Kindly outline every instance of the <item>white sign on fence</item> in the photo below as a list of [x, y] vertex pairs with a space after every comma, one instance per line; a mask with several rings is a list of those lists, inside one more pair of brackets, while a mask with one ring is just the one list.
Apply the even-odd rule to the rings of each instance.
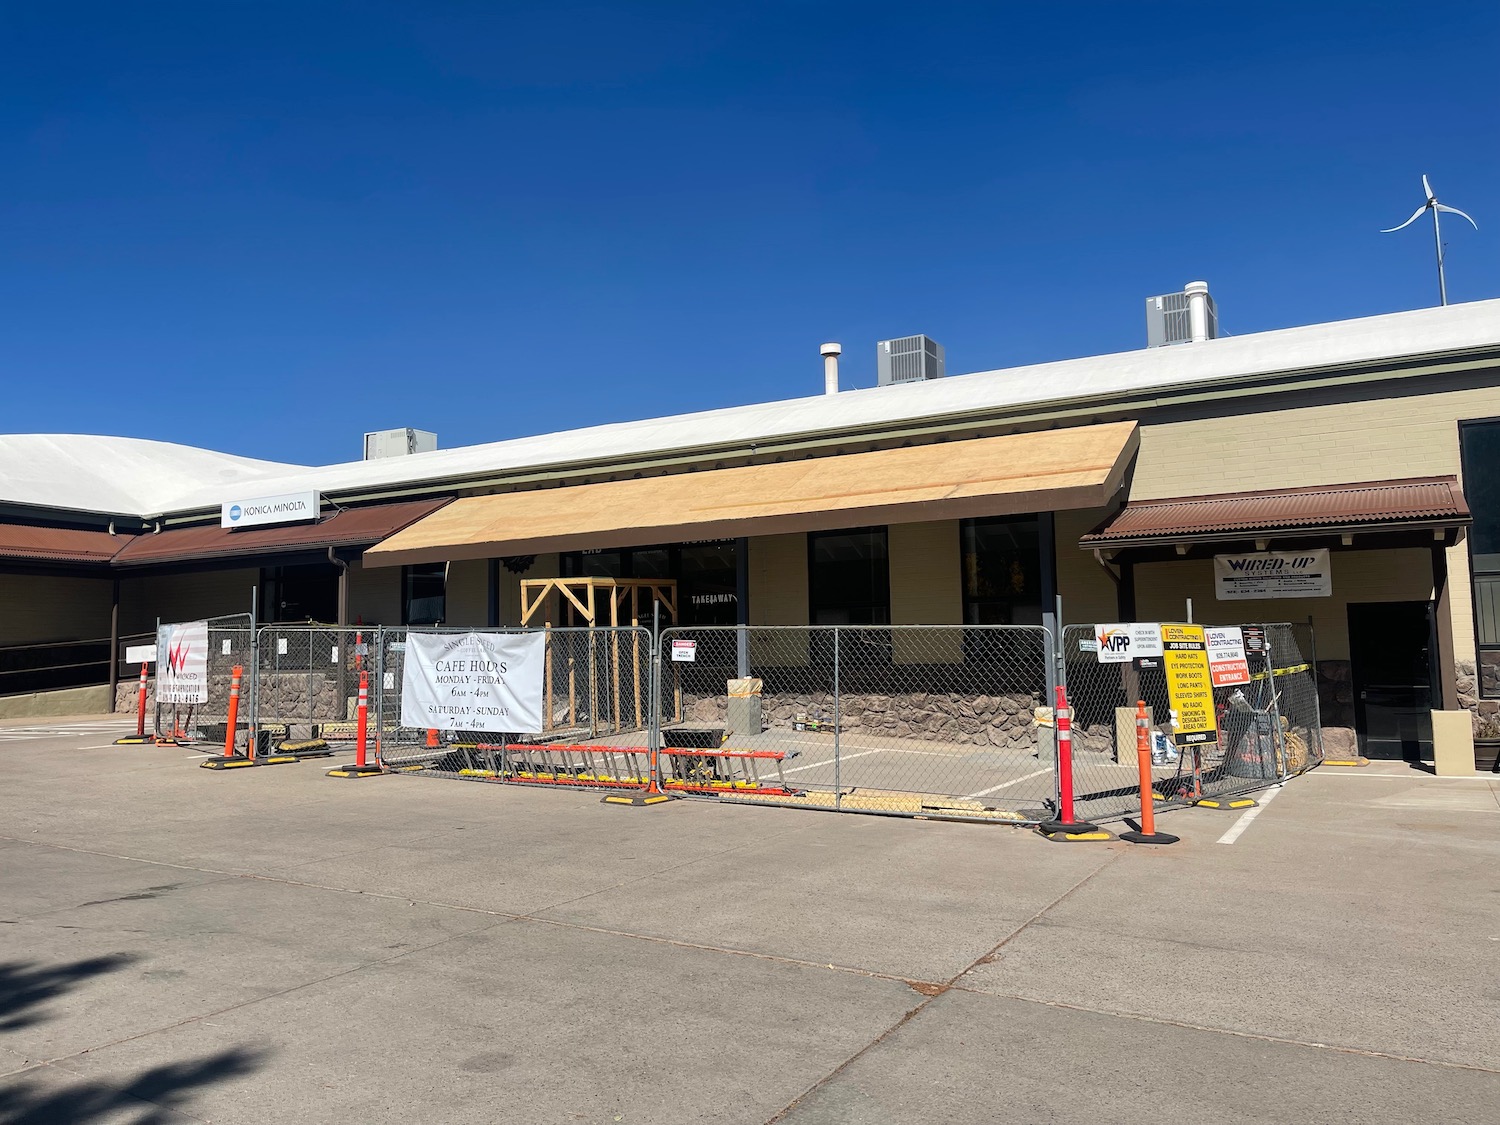
[[1242, 633], [1238, 627], [1223, 628], [1209, 628], [1205, 630], [1207, 649], [1212, 685], [1217, 687], [1251, 683], [1250, 675]]
[[156, 661], [156, 645], [149, 645], [127, 646], [125, 653], [125, 662], [129, 664], [152, 663]]
[[671, 661], [676, 662], [696, 662], [696, 640], [673, 639], [671, 649]]
[[156, 700], [163, 703], [205, 703], [208, 698], [208, 623], [203, 621], [160, 626], [156, 651], [164, 655], [157, 663]]
[[543, 730], [543, 684], [546, 637], [542, 634], [514, 634], [471, 632], [465, 634], [408, 632], [402, 682], [401, 725], [421, 729], [499, 731], [521, 734]]
[[1148, 656], [1160, 656], [1164, 653], [1159, 623], [1124, 623], [1096, 624], [1094, 628], [1097, 659], [1099, 663], [1126, 663], [1137, 657]]
[[1215, 555], [1214, 560], [1216, 595], [1219, 600], [1331, 597], [1330, 551], [1325, 547], [1298, 552], [1265, 552], [1237, 555]]

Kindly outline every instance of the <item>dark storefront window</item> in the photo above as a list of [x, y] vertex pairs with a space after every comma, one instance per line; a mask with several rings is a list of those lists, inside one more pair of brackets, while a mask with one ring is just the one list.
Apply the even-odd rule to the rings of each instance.
[[433, 563], [408, 566], [403, 569], [403, 623], [414, 626], [442, 624], [446, 615], [446, 563]]
[[268, 623], [290, 623], [305, 622], [332, 623], [337, 620], [338, 604], [338, 569], [330, 564], [311, 564], [265, 568], [262, 572], [262, 586], [264, 596], [260, 609], [261, 621]]
[[962, 525], [964, 622], [973, 625], [1040, 625], [1042, 618], [1041, 569], [1038, 522], [1035, 516], [965, 520]]
[[[737, 623], [736, 548], [735, 540], [711, 540], [683, 544], [565, 553], [559, 559], [562, 577], [614, 577], [677, 582], [679, 615], [676, 623], [663, 608], [662, 625], [732, 625]], [[564, 624], [580, 625], [584, 622], [571, 605], [563, 605]], [[650, 624], [652, 611], [649, 597], [643, 599], [639, 608], [642, 624]]]
[[1500, 420], [1461, 424], [1460, 433], [1464, 493], [1474, 519], [1468, 533], [1473, 592], [1473, 612], [1479, 661], [1479, 682], [1481, 695], [1500, 698]]
[[885, 625], [890, 623], [889, 565], [886, 527], [809, 534], [809, 607], [811, 624]]

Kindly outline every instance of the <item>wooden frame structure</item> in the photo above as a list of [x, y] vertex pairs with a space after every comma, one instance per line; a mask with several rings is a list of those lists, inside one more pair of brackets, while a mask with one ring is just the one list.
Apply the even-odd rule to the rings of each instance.
[[[547, 605], [554, 592], [574, 608], [592, 630], [603, 624], [617, 630], [621, 625], [639, 626], [643, 597], [649, 595], [648, 607], [658, 601], [665, 606], [675, 624], [677, 617], [677, 590], [675, 580], [631, 579], [592, 577], [527, 579], [520, 583], [521, 625], [526, 628]], [[613, 632], [606, 655], [612, 689], [613, 734], [625, 730], [620, 698], [621, 656], [620, 635]], [[546, 730], [555, 730], [552, 637], [553, 622], [549, 613], [542, 620], [547, 633], [545, 685]], [[631, 673], [633, 688], [635, 730], [645, 726], [641, 692], [641, 638], [637, 632], [631, 636]], [[576, 655], [568, 652], [568, 727], [577, 729], [577, 698]], [[592, 631], [589, 638], [591, 700], [598, 649]], [[600, 719], [597, 706], [589, 706], [590, 734], [598, 736]], [[620, 620], [627, 601], [629, 608], [628, 620]]]

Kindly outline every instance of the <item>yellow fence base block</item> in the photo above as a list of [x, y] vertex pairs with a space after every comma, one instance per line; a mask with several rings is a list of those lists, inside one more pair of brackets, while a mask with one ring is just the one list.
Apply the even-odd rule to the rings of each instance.
[[336, 767], [325, 772], [326, 776], [338, 778], [361, 778], [381, 775], [384, 771], [379, 765], [368, 763], [363, 766], [351, 763], [347, 765]]
[[130, 735], [114, 740], [113, 745], [128, 746], [152, 744], [155, 739], [151, 736], [144, 736]]
[[634, 807], [648, 807], [665, 803], [674, 799], [674, 795], [666, 793], [620, 793], [609, 794], [602, 798], [601, 803], [606, 804]]
[[1083, 832], [1047, 832], [1038, 828], [1038, 835], [1051, 842], [1065, 843], [1082, 842], [1100, 842], [1112, 840], [1112, 836], [1109, 832], [1102, 830]]
[[1370, 760], [1363, 756], [1352, 759], [1325, 759], [1322, 764], [1326, 766], [1343, 767], [1362, 767], [1370, 765]]
[[210, 758], [199, 763], [200, 768], [215, 770], [222, 770], [296, 763], [301, 759], [293, 756], [274, 755], [251, 759], [239, 756]]
[[1258, 806], [1259, 802], [1251, 798], [1244, 797], [1236, 798], [1206, 798], [1196, 801], [1194, 807], [1213, 809], [1227, 811], [1240, 811]]
[[277, 744], [276, 749], [279, 754], [306, 757], [323, 757], [332, 756], [332, 751], [327, 741], [321, 738], [301, 741], [284, 741]]
[[752, 790], [732, 789], [725, 792], [736, 801], [825, 809], [838, 808], [843, 811], [886, 813], [932, 819], [986, 820], [1002, 823], [1027, 824], [1033, 821], [1020, 813], [988, 807], [979, 802], [929, 795], [873, 790], [860, 790], [843, 794], [842, 800], [837, 800], [834, 792], [814, 791], [793, 795], [756, 793]]

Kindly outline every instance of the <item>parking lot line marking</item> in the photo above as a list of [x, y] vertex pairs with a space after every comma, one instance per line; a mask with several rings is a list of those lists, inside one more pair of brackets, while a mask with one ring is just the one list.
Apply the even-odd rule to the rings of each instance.
[[1026, 775], [967, 795], [967, 799], [972, 799], [988, 795], [1022, 782], [1051, 772], [1050, 767], [1045, 767]]
[[818, 762], [783, 770], [782, 773], [788, 773], [804, 771], [826, 766], [833, 765], [835, 761], [846, 762], [855, 758], [886, 752], [883, 748], [850, 754], [846, 754], [837, 759], [832, 758]]
[[1269, 788], [1260, 798], [1260, 804], [1246, 811], [1217, 842], [1221, 844], [1233, 844], [1267, 805], [1282, 791], [1280, 786]]

